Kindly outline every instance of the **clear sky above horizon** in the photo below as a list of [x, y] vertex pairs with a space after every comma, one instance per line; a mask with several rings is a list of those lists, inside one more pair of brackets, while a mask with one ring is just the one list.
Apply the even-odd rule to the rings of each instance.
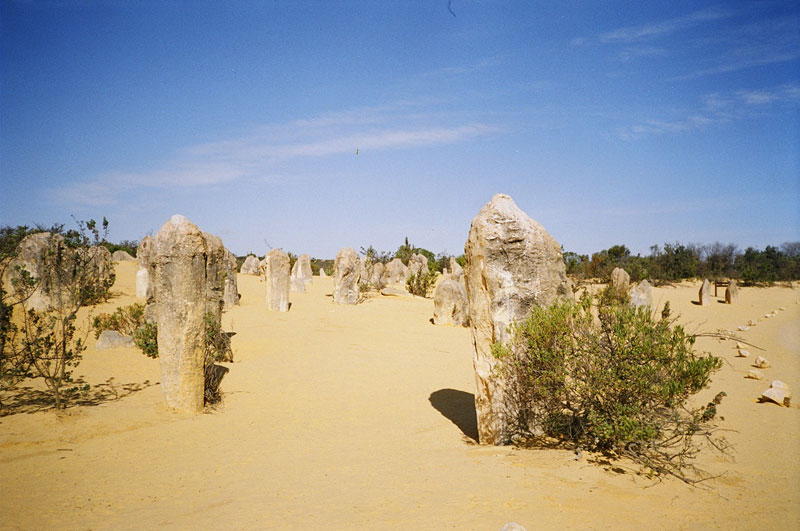
[[462, 0], [448, 0], [236, 2], [2, 0], [0, 4], [0, 225], [72, 223], [72, 219], [109, 218], [112, 242], [155, 233], [171, 214], [182, 213], [204, 230], [216, 234], [237, 254], [267, 252], [267, 245], [327, 259], [346, 246], [395, 250], [404, 240], [433, 251], [461, 255], [472, 218], [494, 193], [507, 193], [569, 251], [589, 254], [619, 243], [645, 255], [652, 244], [721, 242], [760, 248], [800, 239], [800, 2], [517, 2]]

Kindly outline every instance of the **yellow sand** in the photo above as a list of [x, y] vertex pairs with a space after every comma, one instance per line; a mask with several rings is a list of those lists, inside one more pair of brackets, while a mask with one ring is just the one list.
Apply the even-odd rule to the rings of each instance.
[[[603, 529], [800, 528], [800, 451], [799, 394], [791, 408], [756, 401], [771, 379], [780, 379], [800, 393], [800, 290], [785, 287], [741, 288], [738, 305], [695, 306], [699, 282], [654, 290], [659, 309], [666, 299], [690, 330], [734, 329], [753, 318], [759, 323], [741, 335], [765, 350], [748, 350], [771, 360], [763, 382], [743, 378], [754, 358], [736, 358], [732, 342], [707, 339], [697, 345], [727, 360], [711, 386], [697, 398], [704, 403], [722, 389], [729, 394], [718, 409], [735, 449], [734, 461], [707, 452], [698, 464], [721, 477], [700, 490], [671, 479], [655, 482], [637, 474], [624, 463], [605, 466], [591, 463], [591, 454], [576, 461], [572, 452], [478, 446], [470, 437], [475, 435], [471, 338], [468, 329], [432, 326], [432, 300], [376, 296], [355, 307], [331, 304], [332, 280], [316, 278], [306, 294], [292, 293], [289, 313], [270, 313], [265, 310], [264, 286], [256, 276], [239, 275], [240, 306], [224, 313], [223, 326], [234, 333], [235, 361], [223, 382], [224, 405], [208, 414], [186, 416], [169, 411], [162, 403], [158, 363], [133, 349], [95, 351], [93, 336], [76, 375], [113, 397], [112, 387], [122, 398], [70, 409], [62, 417], [46, 411], [0, 418], [0, 524], [5, 529], [498, 529], [513, 520], [529, 529]], [[134, 302], [135, 264], [117, 264], [117, 297], [94, 312]], [[773, 319], [762, 316], [785, 305]]]

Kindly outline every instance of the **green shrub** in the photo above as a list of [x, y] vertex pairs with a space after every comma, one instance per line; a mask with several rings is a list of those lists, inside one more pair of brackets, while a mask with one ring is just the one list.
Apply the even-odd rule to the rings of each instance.
[[222, 397], [219, 386], [224, 375], [227, 371], [224, 367], [216, 366], [217, 361], [233, 361], [233, 358], [229, 335], [222, 330], [218, 321], [211, 312], [205, 314], [205, 330], [204, 381], [204, 403], [209, 404], [219, 403]]
[[117, 308], [112, 314], [100, 314], [94, 317], [93, 322], [93, 327], [95, 330], [95, 338], [99, 338], [100, 334], [106, 330], [113, 330], [127, 336], [132, 336], [135, 330], [141, 326], [144, 322], [144, 304], [135, 303], [126, 307]]
[[558, 302], [547, 308], [534, 308], [528, 319], [512, 327], [512, 338], [508, 344], [494, 344], [493, 353], [500, 361], [498, 371], [507, 383], [505, 398], [506, 415], [512, 425], [510, 436], [537, 445], [549, 438], [582, 448], [630, 458], [658, 474], [671, 474], [691, 482], [689, 472], [698, 472], [690, 464], [702, 440], [713, 440], [710, 422], [716, 412], [715, 403], [699, 408], [687, 407], [687, 398], [708, 385], [712, 374], [721, 367], [721, 360], [710, 355], [698, 356], [693, 350], [694, 339], [664, 313], [657, 321], [646, 308], [631, 308], [607, 296], [594, 311], [591, 298], [585, 296], [580, 302], [568, 301]]
[[413, 274], [408, 277], [406, 281], [406, 289], [413, 295], [424, 297], [428, 296], [429, 292], [433, 287], [435, 283], [437, 274], [435, 272], [425, 271], [418, 274]]
[[144, 321], [141, 325], [134, 330], [132, 335], [135, 345], [140, 349], [142, 353], [151, 358], [158, 358], [157, 323], [153, 322]]

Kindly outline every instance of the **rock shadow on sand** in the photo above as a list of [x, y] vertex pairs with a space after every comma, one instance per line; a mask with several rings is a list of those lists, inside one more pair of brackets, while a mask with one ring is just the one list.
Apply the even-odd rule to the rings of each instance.
[[456, 425], [471, 443], [478, 443], [478, 437], [477, 416], [475, 407], [474, 394], [454, 389], [441, 389], [432, 393], [429, 398], [431, 405], [444, 416]]

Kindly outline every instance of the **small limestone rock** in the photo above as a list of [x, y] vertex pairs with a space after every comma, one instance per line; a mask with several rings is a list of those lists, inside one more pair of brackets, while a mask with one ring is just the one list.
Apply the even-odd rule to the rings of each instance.
[[381, 281], [383, 285], [399, 283], [404, 283], [409, 275], [409, 270], [402, 262], [399, 258], [395, 258], [387, 264], [385, 266]]
[[761, 356], [758, 356], [754, 362], [754, 366], [757, 368], [761, 369], [765, 369], [770, 367], [770, 365], [769, 361], [765, 358]]
[[325, 271], [322, 267], [320, 267], [319, 272], [319, 274], [320, 278], [324, 278], [328, 277], [328, 276]]
[[380, 290], [381, 295], [386, 296], [411, 296], [409, 292], [403, 289], [387, 286]]
[[785, 311], [786, 309], [786, 307], [785, 306], [781, 306], [779, 309], [782, 311]]
[[112, 348], [117, 348], [121, 347], [126, 348], [135, 346], [133, 339], [118, 332], [113, 330], [105, 330], [100, 335], [96, 343], [95, 348], [97, 350], [102, 350]]
[[785, 383], [779, 380], [773, 380], [770, 387], [772, 388], [789, 390], [789, 386]]
[[731, 280], [729, 285], [726, 289], [725, 294], [725, 302], [728, 304], [732, 304], [738, 301], [738, 286], [735, 280]]
[[748, 372], [745, 376], [745, 378], [757, 380], [759, 380], [763, 379], [763, 373], [760, 371], [756, 369], [752, 369], [748, 371]]
[[132, 256], [126, 251], [122, 250], [118, 250], [111, 254], [113, 261], [134, 261], [137, 259]]
[[743, 357], [745, 358], [750, 356], [750, 352], [748, 350], [740, 349], [739, 349], [738, 353], [738, 357]]
[[259, 261], [257, 257], [253, 255], [248, 255], [245, 259], [240, 269], [241, 274], [255, 275], [259, 274], [258, 268], [259, 264]]
[[612, 271], [610, 279], [610, 288], [616, 293], [622, 295], [626, 294], [628, 292], [630, 285], [630, 276], [624, 269], [617, 267]]
[[749, 327], [747, 326], [739, 326], [736, 328], [740, 331], [745, 331], [749, 330]]
[[[788, 407], [791, 405], [791, 392], [783, 382], [777, 381], [773, 381], [772, 386], [761, 394], [762, 401], [771, 401], [780, 405]], [[777, 387], [774, 385], [777, 383], [782, 386]]]
[[748, 322], [748, 326], [752, 327], [757, 325], [757, 322], [753, 320], [749, 320]]
[[351, 248], [343, 248], [337, 254], [334, 264], [334, 279], [333, 302], [337, 304], [356, 304], [359, 296], [360, 265], [360, 261], [355, 251]]
[[630, 297], [629, 305], [632, 307], [652, 307], [653, 303], [652, 298], [652, 288], [650, 284], [647, 280], [642, 280], [639, 284], [632, 287], [629, 291], [629, 299]]
[[508, 522], [502, 527], [500, 531], [527, 531], [525, 530], [527, 529], [520, 525], [515, 522]]
[[712, 303], [711, 291], [711, 287], [710, 282], [705, 278], [698, 293], [699, 300], [700, 306], [706, 306]]
[[289, 258], [287, 254], [280, 249], [273, 249], [265, 256], [266, 266], [265, 270], [266, 290], [266, 299], [267, 309], [272, 311], [287, 312], [289, 308], [290, 276]]
[[434, 292], [434, 324], [440, 325], [443, 324], [459, 326], [468, 326], [467, 309], [467, 298], [464, 283], [452, 278], [448, 278], [438, 283]]

